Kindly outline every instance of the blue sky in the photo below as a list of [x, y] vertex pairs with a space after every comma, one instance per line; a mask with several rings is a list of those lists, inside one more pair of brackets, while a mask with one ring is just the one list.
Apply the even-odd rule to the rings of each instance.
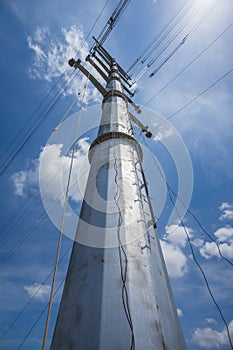
[[[0, 182], [2, 198], [1, 205], [0, 268], [1, 272], [0, 303], [0, 337], [8, 328], [31, 297], [38, 293], [0, 342], [2, 349], [17, 349], [47, 303], [58, 234], [56, 227], [52, 224], [43, 207], [38, 186], [39, 161], [51, 132], [86, 81], [80, 75], [53, 110], [46, 118], [1, 177]], [[105, 1], [85, 1], [70, 2], [53, 0], [49, 1], [3, 0], [0, 4], [0, 26], [1, 110], [1, 166], [3, 166], [8, 153], [2, 156], [2, 151], [6, 149], [67, 67], [67, 60], [76, 55], [84, 39], [104, 6]], [[206, 229], [218, 242], [224, 255], [233, 260], [233, 205], [232, 192], [233, 172], [232, 103], [233, 87], [231, 73], [170, 119], [172, 130], [176, 129], [183, 139], [191, 158], [194, 178], [192, 197], [189, 208], [198, 218]], [[224, 324], [211, 300], [199, 271], [193, 261], [186, 237], [181, 227], [174, 223], [176, 230], [174, 234], [171, 226], [166, 224], [173, 208], [167, 195], [164, 207], [158, 221], [158, 232], [160, 236], [188, 350], [211, 349], [229, 349]], [[232, 68], [233, 56], [232, 49], [233, 27], [231, 27], [181, 74], [146, 106], [167, 119]], [[170, 50], [175, 47], [201, 18], [204, 13], [216, 3], [216, 8], [171, 58], [135, 96], [134, 101], [143, 106], [227, 28], [232, 24], [233, 3], [229, 0], [203, 2], [199, 0], [189, 2], [202, 9], [193, 18], [177, 38]], [[131, 0], [124, 14], [106, 42], [106, 47], [123, 67], [127, 68], [182, 6], [186, 1], [157, 0]], [[217, 256], [215, 245], [211, 243], [192, 217], [186, 215], [184, 221], [191, 238], [197, 258], [205, 271], [213, 293], [222, 310], [233, 337], [232, 267]], [[147, 145], [160, 164], [168, 182], [177, 191], [179, 186], [177, 178], [177, 171], [171, 156], [164, 145], [172, 135], [162, 128], [156, 139], [147, 141]], [[40, 349], [45, 319], [44, 313], [23, 345], [22, 349]], [[83, 59], [92, 44], [91, 35], [97, 36], [116, 5], [116, 1], [110, 0], [99, 21], [84, 46], [81, 54]], [[64, 237], [58, 274], [57, 287], [63, 281], [69, 259], [70, 240]], [[55, 174], [61, 161], [67, 163], [71, 155], [59, 153], [59, 147], [54, 149], [47, 148], [51, 174]], [[164, 187], [158, 173], [156, 179], [152, 170], [144, 163], [156, 214], [157, 183]], [[89, 143], [93, 134], [82, 136], [76, 156], [77, 161], [86, 155]], [[85, 108], [99, 104], [99, 96], [89, 84], [85, 100]], [[51, 338], [62, 289], [61, 287], [55, 297], [49, 332]], [[70, 203], [73, 208], [80, 205], [80, 197], [75, 186], [70, 195]], [[49, 195], [60, 204], [63, 198], [56, 190], [55, 184], [49, 189]], [[79, 109], [80, 100], [68, 114], [72, 114]], [[36, 114], [33, 123], [40, 117]], [[142, 120], [147, 113], [145, 108]]]

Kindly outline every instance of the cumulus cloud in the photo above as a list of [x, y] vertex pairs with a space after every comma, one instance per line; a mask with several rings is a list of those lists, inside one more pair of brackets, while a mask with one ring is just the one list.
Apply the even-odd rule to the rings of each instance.
[[[215, 348], [220, 349], [224, 346], [229, 345], [229, 341], [227, 335], [226, 329], [221, 330], [223, 331], [218, 331], [212, 328], [208, 327], [204, 328], [197, 328], [194, 333], [192, 339], [195, 343], [204, 348], [211, 349]], [[229, 330], [232, 338], [233, 335], [233, 320], [232, 320], [229, 325]]]
[[172, 137], [174, 134], [174, 133], [173, 129], [166, 126], [167, 127], [163, 127], [163, 129], [158, 131], [155, 136], [154, 139], [155, 142], [161, 141], [165, 139], [166, 138]]
[[[206, 242], [204, 246], [200, 249], [200, 253], [204, 258], [209, 259], [213, 257], [214, 256], [219, 257], [219, 252], [215, 243], [213, 242]], [[226, 243], [222, 243], [224, 244], [219, 244], [219, 247], [221, 252], [224, 257], [231, 259], [233, 258], [233, 243], [228, 244]]]
[[187, 259], [185, 255], [180, 248], [172, 245], [172, 243], [169, 243], [165, 241], [161, 240], [161, 244], [168, 273], [170, 277], [182, 277], [187, 271]]
[[[85, 41], [84, 34], [82, 30], [73, 25], [69, 29], [61, 28], [60, 35], [56, 35], [52, 32], [51, 32], [49, 27], [38, 27], [33, 36], [28, 36], [27, 39], [28, 47], [34, 52], [32, 66], [29, 71], [31, 78], [50, 81], [54, 78], [60, 77], [65, 72], [64, 78], [61, 82], [61, 85], [65, 80], [70, 82], [70, 71], [67, 70], [68, 66], [68, 60], [71, 58], [77, 58], [77, 53], [81, 60], [85, 62], [85, 59], [88, 54], [89, 50], [88, 44]], [[65, 92], [65, 94], [77, 94], [86, 84], [86, 77], [82, 74], [78, 74], [72, 82]], [[84, 102], [85, 103], [92, 101], [100, 102], [100, 97], [97, 89], [90, 85], [86, 90]], [[92, 65], [88, 68], [93, 72]]]
[[228, 226], [220, 228], [214, 233], [218, 240], [218, 241], [223, 242], [228, 240], [229, 239], [233, 238], [233, 228], [231, 226]]
[[[214, 234], [217, 239], [217, 242], [221, 251], [222, 255], [226, 257], [227, 258], [232, 259], [233, 257], [233, 229], [230, 225], [225, 227], [219, 228]], [[217, 247], [215, 243], [213, 242], [205, 242], [203, 246], [200, 249], [200, 253], [204, 258], [209, 259], [214, 256], [219, 257], [219, 252]]]
[[[56, 144], [52, 145], [47, 145], [43, 150], [40, 156], [41, 160], [43, 156], [43, 168], [40, 174], [40, 185], [43, 181], [43, 188], [47, 188], [46, 193], [47, 199], [51, 198], [52, 201], [60, 201], [61, 205], [65, 204], [64, 203], [65, 193], [71, 160], [71, 153], [67, 155], [62, 155], [62, 144]], [[86, 159], [89, 148], [88, 138], [83, 138], [78, 141], [78, 148], [74, 155], [74, 159], [73, 164], [70, 184], [69, 193], [69, 198], [77, 202], [78, 202], [82, 199], [82, 195], [79, 187], [80, 185], [77, 179], [81, 179], [86, 178], [87, 174], [82, 171], [82, 165], [84, 160]], [[62, 187], [64, 189], [62, 192], [57, 190]], [[85, 187], [85, 180], [82, 184], [83, 187]]]
[[30, 297], [35, 297], [35, 299], [36, 299], [43, 302], [48, 300], [48, 297], [50, 293], [50, 287], [49, 285], [45, 285], [38, 283], [34, 282], [36, 283], [32, 283], [34, 284], [24, 286], [25, 291], [26, 290]]
[[16, 195], [21, 197], [25, 197], [27, 191], [28, 191], [38, 186], [38, 160], [37, 160], [30, 162], [30, 170], [24, 171], [20, 171], [15, 173], [11, 176], [11, 180], [13, 184], [14, 188], [14, 191]]
[[204, 243], [204, 240], [203, 239], [195, 238], [197, 239], [192, 240], [192, 245], [195, 247], [202, 247]]
[[[182, 277], [187, 271], [187, 259], [182, 249], [186, 247], [187, 241], [187, 236], [182, 226], [176, 225], [170, 225], [165, 228], [166, 233], [161, 241], [161, 244], [166, 264], [168, 272], [171, 277]], [[186, 226], [187, 233], [191, 236], [192, 230]]]
[[177, 313], [179, 317], [183, 316], [183, 311], [179, 308], [177, 308]]
[[[166, 239], [167, 239], [175, 246], [184, 247], [186, 246], [187, 238], [185, 231], [183, 227], [178, 225], [170, 225], [165, 228], [166, 232], [166, 233], [163, 238]], [[192, 231], [189, 227], [185, 227], [186, 230], [189, 236], [191, 237]]]
[[212, 318], [206, 318], [206, 322], [210, 324], [217, 324], [216, 320]]
[[[19, 196], [26, 196], [30, 191], [32, 189], [38, 188], [39, 182], [39, 168], [42, 158], [43, 160], [43, 170], [40, 174], [40, 182], [42, 182], [46, 188], [46, 194], [47, 198], [51, 198], [52, 201], [60, 201], [62, 206], [64, 203], [64, 194], [65, 190], [61, 192], [57, 190], [61, 187], [61, 180], [64, 190], [66, 187], [68, 174], [69, 172], [71, 157], [71, 152], [67, 155], [62, 155], [62, 144], [53, 144], [51, 145], [46, 145], [42, 150], [38, 158], [32, 162], [32, 166], [29, 170], [17, 172], [18, 173], [13, 174], [12, 179], [15, 189], [15, 194]], [[75, 152], [70, 185], [69, 197], [76, 202], [80, 201], [82, 197], [77, 179], [77, 175], [81, 170], [82, 163], [88, 152], [89, 148], [88, 138], [84, 137], [79, 140], [77, 146], [77, 151]]]
[[22, 171], [20, 171], [18, 172], [13, 174], [11, 177], [12, 180], [15, 188], [15, 194], [19, 196], [24, 196], [24, 187], [26, 179], [26, 172]]
[[223, 221], [226, 220], [233, 220], [233, 204], [230, 204], [226, 202], [224, 202], [219, 206], [219, 210], [222, 212], [219, 218], [219, 220]]

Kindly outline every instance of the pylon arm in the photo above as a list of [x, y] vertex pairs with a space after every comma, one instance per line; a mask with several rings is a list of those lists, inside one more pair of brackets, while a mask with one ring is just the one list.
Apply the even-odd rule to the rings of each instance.
[[90, 63], [97, 71], [102, 77], [107, 83], [108, 81], [109, 80], [107, 76], [102, 70], [90, 57], [90, 56], [89, 54], [86, 58], [86, 61]]
[[[73, 57], [68, 62], [70, 66], [75, 68], [76, 69], [78, 68], [93, 84], [104, 97], [106, 97], [108, 93], [108, 92], [97, 80], [90, 72], [81, 65], [81, 61], [79, 58], [76, 62]], [[129, 97], [125, 95], [125, 96], [127, 100], [140, 115], [141, 111], [140, 107], [135, 104]]]
[[[102, 70], [90, 57], [90, 56], [89, 54], [86, 58], [86, 62], [87, 61], [93, 66], [106, 82], [108, 82], [108, 78], [107, 76]], [[134, 94], [122, 83], [122, 85], [125, 91], [126, 91], [132, 98]], [[96, 56], [95, 57], [96, 59]]]
[[130, 115], [131, 120], [137, 125], [138, 125], [139, 128], [146, 131], [148, 130], [148, 126], [146, 126], [139, 121], [132, 113], [129, 113]]
[[93, 84], [104, 97], [107, 93], [107, 90], [102, 86], [92, 74], [81, 65], [81, 61], [79, 58], [76, 62], [73, 58], [68, 61], [68, 62], [70, 66], [75, 68], [76, 69], [78, 68]]
[[109, 76], [110, 70], [109, 68], [108, 70], [108, 68], [100, 58], [94, 53], [92, 55], [95, 59], [102, 67], [107, 73]]
[[129, 113], [131, 120], [143, 131], [141, 132], [145, 132], [146, 137], [150, 138], [152, 135], [152, 133], [147, 129], [150, 127], [143, 125], [145, 124], [142, 124], [140, 120], [139, 120], [131, 113]]

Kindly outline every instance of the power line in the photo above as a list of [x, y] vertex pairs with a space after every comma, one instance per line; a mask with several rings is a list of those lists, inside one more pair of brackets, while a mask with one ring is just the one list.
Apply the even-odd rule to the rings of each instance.
[[[209, 16], [220, 3], [223, 0], [217, 0], [213, 6], [208, 11], [204, 13], [203, 17], [197, 22], [185, 36], [182, 40], [168, 55], [157, 68], [156, 68], [146, 77], [142, 83], [134, 92], [134, 94], [138, 93], [141, 89], [147, 82], [150, 79], [164, 66], [167, 62], [181, 47], [187, 40], [200, 26]], [[189, 25], [189, 20], [185, 20], [187, 21], [179, 28], [175, 34], [170, 40], [160, 51], [155, 57], [151, 59], [151, 60], [141, 72], [139, 73], [134, 82], [136, 82], [142, 78], [150, 67], [155, 63], [162, 54], [171, 44], [175, 39], [181, 32], [188, 23]], [[203, 5], [196, 11], [195, 15], [199, 10], [200, 10]]]
[[[27, 340], [34, 329], [45, 312], [49, 305], [49, 302], [43, 309], [42, 311], [35, 321], [26, 335], [17, 348], [17, 350], [20, 350], [24, 344]], [[54, 297], [57, 294], [63, 284], [65, 280], [65, 277], [61, 282], [57, 288], [54, 293]]]
[[[108, 4], [110, 0], [107, 0], [105, 4], [101, 11], [88, 33], [84, 40], [84, 41], [77, 54], [78, 55], [82, 49], [85, 43], [90, 35], [92, 31], [95, 27], [104, 11]], [[16, 136], [14, 140], [15, 141], [25, 128], [32, 118], [37, 112], [46, 100], [49, 95], [48, 94], [26, 123]], [[11, 161], [8, 162], [3, 170], [3, 172], [7, 169], [10, 164], [14, 159], [32, 135], [35, 132], [32, 132], [22, 145]], [[68, 69], [68, 67], [66, 70], [51, 90], [49, 94], [53, 91], [53, 90], [58, 84], [61, 79], [65, 74]], [[55, 105], [57, 101], [58, 101], [61, 95], [58, 98], [46, 114], [47, 115]], [[1, 243], [5, 238], [6, 236], [9, 231], [9, 228], [7, 232], [2, 238], [1, 236]], [[7, 149], [2, 153], [4, 153], [10, 148], [11, 144], [10, 144]], [[30, 204], [28, 202], [28, 197], [25, 201], [26, 204]], [[72, 80], [77, 76], [79, 75], [76, 73]], [[22, 215], [20, 215], [20, 219], [22, 219]], [[61, 91], [61, 87], [58, 92]], [[70, 110], [72, 106], [68, 109]], [[68, 112], [68, 110], [66, 114], [65, 112], [65, 116]], [[19, 207], [22, 209], [22, 206]], [[62, 92], [65, 92], [66, 88], [65, 90]], [[21, 209], [20, 214], [22, 211]], [[71, 75], [72, 76], [73, 72]]]
[[[172, 192], [181, 202], [184, 205], [183, 201], [179, 198], [177, 194], [174, 192], [164, 176], [162, 172], [154, 158], [153, 159], [158, 170], [167, 187], [168, 193], [169, 198], [173, 206], [174, 207], [179, 218], [179, 221], [181, 225], [185, 232], [187, 239], [192, 255], [193, 259], [195, 263], [199, 269], [203, 277], [206, 286], [210, 296], [217, 309], [222, 320], [225, 325], [229, 342], [232, 350], [233, 346], [230, 334], [229, 327], [223, 314], [221, 309], [214, 296], [209, 284], [205, 273], [202, 267], [198, 261], [196, 257], [190, 237], [190, 236], [185, 225], [183, 220], [171, 195]], [[211, 239], [217, 246], [221, 257], [232, 266], [233, 266], [233, 265], [230, 260], [224, 257], [221, 252], [218, 243], [214, 241], [214, 240], [205, 229], [204, 231]], [[198, 223], [199, 224], [202, 229], [203, 227], [198, 219], [197, 220], [195, 215], [187, 208], [187, 210]]]
[[[79, 50], [77, 55], [78, 55], [91, 33], [94, 28], [99, 20], [104, 11], [107, 6], [109, 2], [109, 0], [105, 3], [105, 4], [103, 8], [98, 16], [96, 20], [89, 31], [82, 45]], [[46, 100], [48, 96], [47, 95], [33, 114], [29, 119], [24, 126], [16, 136], [15, 139], [19, 136], [26, 127], [28, 122], [29, 122], [39, 109], [42, 105], [45, 100]], [[32, 135], [33, 133], [33, 131], [25, 141], [13, 158], [15, 158], [19, 152], [23, 147]], [[13, 160], [12, 158], [11, 161], [8, 162], [3, 170], [3, 172], [5, 171]], [[58, 100], [60, 99], [61, 95], [60, 95], [52, 107], [47, 113], [48, 114], [55, 105]], [[62, 76], [61, 76], [56, 84], [51, 91], [55, 88], [59, 81], [61, 80]], [[1, 238], [1, 242], [5, 239], [6, 235], [5, 235]], [[28, 197], [25, 203], [28, 204]], [[6, 152], [9, 148], [11, 145], [4, 151]], [[22, 209], [22, 206], [19, 208]], [[72, 80], [75, 78], [74, 76]], [[68, 70], [67, 68], [66, 72]], [[58, 89], [61, 90], [61, 89], [62, 88]], [[58, 90], [57, 94], [59, 92]], [[21, 209], [20, 211], [21, 212], [22, 210]], [[65, 72], [63, 75], [64, 76]], [[77, 73], [76, 76], [78, 75]], [[8, 231], [9, 233], [9, 228]]]
[[[31, 235], [36, 228], [47, 218], [47, 214], [45, 213], [43, 213], [40, 217], [36, 224], [35, 224], [31, 227], [29, 229], [26, 233], [24, 237], [19, 239], [13, 247], [9, 250], [7, 255], [0, 261], [0, 268], [4, 265], [9, 258], [13, 255]], [[86, 173], [82, 173], [84, 174], [80, 175], [79, 179], [74, 182], [70, 187], [71, 190], [77, 183], [80, 178], [81, 179]], [[53, 203], [53, 204], [49, 209], [50, 211], [54, 209], [56, 207], [57, 203]], [[60, 193], [63, 194], [63, 191]]]
[[23, 127], [21, 128], [14, 138], [5, 149], [1, 152], [0, 157], [0, 161], [2, 158], [7, 152], [11, 147], [15, 141], [25, 129], [27, 125], [37, 113], [45, 102], [56, 87], [67, 71], [69, 69], [67, 68], [63, 74], [62, 72], [62, 74], [54, 85], [51, 89], [50, 91], [44, 98], [36, 109], [30, 116]]
[[219, 254], [220, 257], [233, 267], [233, 263], [227, 258], [223, 255], [221, 251], [220, 246], [217, 242], [211, 235], [204, 227], [201, 223], [199, 219], [196, 216], [190, 209], [186, 207], [182, 199], [178, 197], [178, 196], [166, 181], [167, 187], [172, 194], [178, 198], [178, 199], [182, 204], [187, 211], [193, 218], [197, 223], [201, 229], [208, 237], [216, 246], [218, 250]]
[[[130, 0], [120, 0], [120, 1], [108, 20], [106, 24], [102, 30], [97, 38], [97, 47], [101, 46], [106, 40], [110, 33], [113, 29], [122, 15], [128, 4], [129, 4]], [[95, 52], [96, 45], [94, 44], [90, 51], [91, 53]]]
[[[219, 254], [220, 257], [226, 262], [233, 267], [233, 263], [227, 258], [223, 255], [221, 251], [220, 246], [217, 242], [211, 235], [204, 227], [201, 223], [200, 221], [194, 213], [186, 206], [184, 202], [172, 188], [166, 179], [157, 162], [153, 156], [153, 160], [158, 171], [167, 188], [169, 195], [173, 194], [180, 202], [188, 213], [189, 213], [199, 226], [201, 229], [216, 246], [218, 250]], [[146, 146], [148, 147], [148, 145], [144, 137], [144, 135], [142, 135], [142, 139]]]
[[[197, 95], [191, 99], [191, 100], [181, 107], [175, 112], [169, 116], [166, 120], [170, 120], [172, 118], [187, 107], [195, 101], [204, 94], [221, 81], [225, 78], [231, 73], [232, 73], [233, 69], [232, 67], [230, 70], [229, 70], [223, 75], [215, 81], [205, 89]], [[164, 123], [164, 122], [155, 127], [157, 128]]]
[[[188, 36], [187, 36], [183, 38], [183, 39], [169, 54], [156, 69], [154, 69], [150, 75], [144, 79], [143, 83], [137, 88], [135, 89], [134, 94], [138, 93], [147, 82], [150, 79], [164, 66], [167, 62], [181, 47], [186, 41]], [[143, 74], [144, 76], [144, 73]], [[136, 83], [136, 80], [135, 81]]]
[[[61, 93], [46, 113], [46, 110], [52, 101], [49, 102], [42, 112], [42, 114], [45, 113], [45, 116], [43, 117], [41, 122], [39, 122], [37, 126], [32, 129], [26, 137], [22, 144], [15, 147], [12, 154], [9, 158], [9, 154], [7, 157], [8, 158], [3, 165], [0, 170], [0, 176], [6, 171], [9, 166], [17, 156], [18, 154], [27, 142], [32, 136], [36, 130], [42, 123], [47, 115], [49, 114], [56, 104], [60, 99], [64, 92], [66, 91], [73, 81], [78, 75], [78, 73], [72, 71], [69, 78], [65, 81], [63, 85], [58, 91], [55, 96], [60, 92]], [[33, 118], [38, 113], [40, 109], [55, 89], [58, 85], [61, 80], [65, 75], [69, 68], [67, 68], [50, 91], [42, 101], [37, 108], [31, 115], [24, 125], [20, 130], [12, 141], [2, 153], [1, 157], [6, 155], [7, 153], [14, 144], [18, 138], [23, 132], [27, 126]], [[78, 55], [82, 49], [85, 43], [98, 22], [108, 4], [110, 0], [108, 0], [103, 7], [100, 13], [92, 26], [89, 31], [84, 41], [77, 54]]]
[[[13, 228], [14, 231], [14, 228], [18, 228], [18, 223], [19, 223], [24, 220], [24, 217], [28, 211], [28, 210], [24, 211], [26, 204], [31, 210], [31, 205], [30, 201], [33, 197], [34, 200], [38, 198], [40, 195], [36, 190], [31, 193], [29, 199], [28, 196], [25, 200], [23, 206], [21, 203], [20, 207], [20, 211], [18, 215], [19, 217], [19, 221], [17, 217], [13, 219], [17, 219], [15, 220], [11, 220], [10, 225], [11, 226], [5, 225], [5, 228], [7, 228], [7, 230], [3, 229], [4, 234], [2, 234], [2, 236], [0, 240], [0, 244], [4, 241], [10, 231], [11, 233]], [[81, 92], [80, 91], [77, 95], [77, 96], [69, 106], [63, 115], [58, 124], [53, 131], [57, 131], [60, 125], [63, 121], [72, 108], [79, 98], [79, 96]], [[53, 181], [57, 174], [55, 174], [48, 183], [47, 187]], [[52, 173], [52, 170], [49, 172]], [[2, 244], [1, 245], [2, 248]]]
[[[171, 32], [176, 24], [176, 20], [180, 18], [178, 17], [182, 15], [185, 16], [182, 13], [185, 8], [190, 1], [191, 0], [188, 0], [184, 5], [168, 22], [165, 26], [146, 48], [136, 59], [129, 67], [127, 70], [127, 73], [129, 73], [132, 71], [131, 76], [134, 73], [135, 69], [133, 71], [131, 70], [140, 63], [143, 64], [145, 61], [146, 60], [145, 55], [155, 44], [162, 35], [164, 32], [164, 37], [162, 38], [165, 38], [165, 34], [168, 32], [169, 33], [168, 29], [170, 30]], [[172, 24], [173, 25], [172, 29], [170, 29], [169, 28]]]
[[189, 67], [203, 54], [219, 39], [233, 26], [233, 22], [222, 32], [212, 41], [192, 60], [182, 69], [170, 80], [155, 94], [147, 101], [145, 105], [147, 106], [149, 103], [163, 91], [175, 80]]
[[157, 129], [162, 125], [175, 116], [180, 112], [190, 105], [195, 101], [201, 96], [204, 94], [217, 84], [231, 73], [232, 73], [233, 69], [232, 67], [229, 71], [228, 71], [218, 79], [215, 81], [200, 93], [194, 97], [188, 102], [177, 110], [177, 111], [172, 114], [162, 122], [160, 124], [156, 125], [156, 129]]
[[168, 191], [174, 195], [182, 204], [183, 206], [187, 211], [193, 218], [198, 224], [201, 229], [209, 238], [216, 246], [218, 250], [220, 257], [233, 267], [233, 263], [227, 258], [222, 254], [219, 244], [217, 242], [209, 233], [204, 227], [201, 223], [199, 219], [195, 216], [191, 210], [185, 206], [184, 202], [183, 201], [175, 192], [171, 187], [164, 176], [157, 164], [156, 166], [162, 178], [163, 178], [167, 187]]
[[[11, 221], [10, 226], [11, 227], [8, 227], [6, 231], [2, 236], [0, 242], [2, 243], [5, 239], [7, 237], [8, 233], [14, 231], [14, 229], [18, 228], [18, 224], [24, 220], [24, 216], [27, 214], [28, 210], [24, 211], [26, 204], [29, 208], [29, 210], [31, 209], [31, 205], [30, 201], [33, 197], [33, 195], [35, 200], [37, 197], [38, 199], [39, 195], [37, 191], [34, 191], [31, 195], [30, 193], [30, 197], [25, 199], [24, 204], [23, 206], [21, 203], [20, 208], [20, 210], [18, 216], [19, 216], [19, 220], [16, 216], [16, 220]], [[75, 99], [70, 105], [67, 109], [65, 113], [63, 115], [59, 123], [55, 129], [57, 130], [57, 129], [66, 116], [67, 114], [71, 109], [79, 97], [79, 96], [81, 93], [80, 91]], [[55, 174], [50, 180], [47, 185], [48, 186], [53, 181], [57, 174]], [[34, 196], [34, 194], [35, 194], [37, 195]], [[49, 172], [52, 173], [52, 172], [53, 171]]]
[[185, 232], [187, 239], [192, 255], [193, 259], [195, 263], [199, 269], [202, 275], [206, 286], [210, 296], [217, 309], [219, 313], [220, 317], [225, 325], [227, 333], [229, 344], [232, 350], [233, 350], [233, 346], [229, 329], [229, 327], [225, 318], [219, 305], [214, 296], [209, 284], [205, 273], [202, 267], [198, 261], [195, 255], [191, 240], [183, 221], [175, 204], [169, 192], [169, 197], [176, 211], [179, 218], [181, 224]]
[[[65, 220], [66, 211], [68, 199], [71, 177], [73, 166], [74, 158], [76, 147], [76, 140], [78, 135], [80, 122], [80, 114], [79, 114], [76, 127], [73, 146], [71, 159], [70, 164], [68, 177], [66, 191], [64, 203], [62, 219], [60, 229], [59, 238], [57, 246], [57, 250], [56, 254], [54, 270], [52, 283], [51, 288], [49, 304], [47, 316], [45, 326], [43, 338], [42, 349], [43, 350], [45, 349], [49, 324], [54, 292], [56, 277], [58, 266], [60, 253], [62, 237]], [[80, 110], [82, 111], [83, 104], [87, 85], [85, 85], [85, 88], [83, 92], [82, 100], [82, 104]], [[87, 82], [89, 78], [90, 77], [87, 77]]]
[[[3, 174], [14, 160], [25, 145], [30, 139], [37, 130], [42, 124], [45, 120], [46, 118], [61, 98], [64, 92], [68, 89], [69, 85], [74, 81], [75, 75], [65, 88], [62, 88], [57, 92], [61, 91], [59, 95], [46, 112], [46, 106], [43, 112], [44, 113], [46, 113], [41, 116], [41, 119], [38, 119], [35, 123], [31, 128], [31, 130], [29, 129], [28, 133], [22, 143], [15, 147], [11, 156], [8, 156], [8, 158], [2, 166], [0, 170], [0, 176], [3, 175]], [[63, 91], [60, 90], [63, 89]]]
[[[20, 238], [16, 243], [9, 251], [5, 258], [0, 261], [0, 268], [4, 265], [9, 258], [13, 255], [31, 235], [36, 228], [47, 218], [47, 214], [45, 213], [43, 213], [40, 217], [38, 222], [36, 224], [29, 228], [29, 229], [23, 238]], [[87, 174], [85, 173], [83, 173], [79, 178], [78, 180], [74, 181], [70, 187], [71, 190], [83, 176]], [[57, 203], [53, 203], [53, 205], [49, 208], [50, 212], [52, 210], [56, 207]], [[63, 191], [60, 193], [63, 194]]]
[[97, 24], [99, 20], [106, 8], [110, 1], [111, 0], [107, 0], [98, 16], [93, 24], [84, 40], [83, 44], [82, 45], [77, 54], [76, 58], [78, 58], [78, 56], [85, 43], [89, 37], [91, 33]]
[[[0, 337], [0, 342], [12, 328], [17, 321], [33, 300], [34, 300], [41, 289], [46, 283], [52, 275], [53, 271], [54, 270], [52, 270], [43, 281], [35, 292], [28, 301], [19, 312], [15, 318], [10, 324], [4, 332], [5, 333], [2, 333]], [[68, 253], [69, 252], [71, 247], [69, 246], [68, 248], [62, 256], [59, 261], [59, 265]]]
[[[144, 76], [147, 71], [158, 59], [174, 41], [186, 26], [189, 25], [190, 21], [192, 21], [196, 14], [204, 7], [205, 3], [203, 3], [198, 9], [187, 18], [186, 17], [182, 18], [181, 23], [177, 23], [180, 24], [177, 29], [176, 28], [176, 26], [172, 26], [174, 27], [170, 30], [171, 33], [175, 28], [176, 30], [176, 31], [160, 50], [150, 61], [146, 66], [138, 75], [135, 79], [135, 82], [139, 80], [142, 76]], [[141, 63], [145, 63], [148, 58], [154, 53], [156, 53], [157, 49], [163, 42], [169, 34], [169, 31], [161, 38], [161, 39], [154, 49], [152, 45], [152, 47], [147, 57], [142, 60]], [[183, 18], [184, 19], [184, 23], [182, 23]], [[188, 35], [184, 36], [187, 37]], [[193, 4], [191, 7], [192, 8]]]

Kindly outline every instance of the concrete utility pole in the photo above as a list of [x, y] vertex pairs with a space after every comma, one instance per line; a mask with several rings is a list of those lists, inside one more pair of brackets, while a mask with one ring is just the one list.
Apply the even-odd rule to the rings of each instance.
[[[124, 350], [128, 349], [145, 350], [184, 350], [185, 346], [158, 237], [155, 230], [156, 226], [141, 162], [142, 154], [140, 146], [134, 137], [128, 106], [129, 98], [125, 95], [118, 67], [115, 61], [111, 59], [106, 89], [102, 88], [104, 96], [101, 123], [97, 137], [89, 149], [90, 170], [76, 235], [82, 239], [89, 236], [93, 238], [93, 227], [95, 227], [96, 247], [87, 246], [74, 242], [72, 253], [51, 346], [51, 350]], [[79, 60], [70, 63], [87, 75]], [[103, 247], [113, 246], [111, 248], [97, 248], [99, 244]]]

